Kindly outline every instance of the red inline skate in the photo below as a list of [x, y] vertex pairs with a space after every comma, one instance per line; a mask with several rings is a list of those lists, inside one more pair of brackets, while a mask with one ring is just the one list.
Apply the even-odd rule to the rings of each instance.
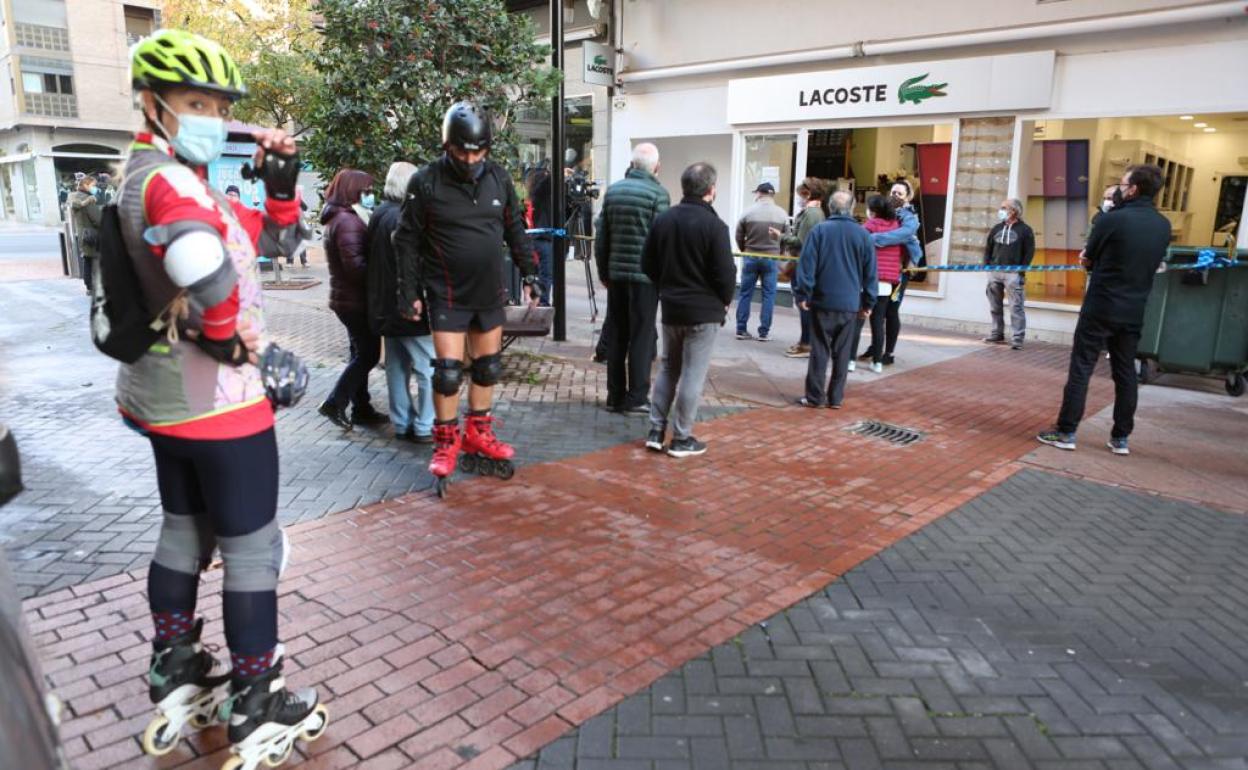
[[429, 469], [435, 477], [434, 490], [440, 498], [445, 498], [450, 484], [450, 477], [454, 474], [459, 453], [464, 438], [459, 429], [458, 421], [444, 423], [436, 423], [433, 427], [434, 449]]
[[513, 447], [499, 440], [493, 431], [494, 418], [487, 412], [477, 413], [469, 412], [466, 416], [466, 422], [462, 445], [461, 469], [465, 472], [486, 476], [493, 476], [505, 480], [513, 478], [515, 470], [512, 460], [516, 451]]

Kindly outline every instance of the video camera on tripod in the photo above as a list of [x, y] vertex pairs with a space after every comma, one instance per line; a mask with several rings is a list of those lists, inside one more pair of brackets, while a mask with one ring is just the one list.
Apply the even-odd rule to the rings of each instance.
[[597, 182], [589, 177], [588, 171], [578, 168], [572, 170], [571, 174], [565, 178], [565, 199], [569, 208], [582, 206], [599, 197], [600, 190]]

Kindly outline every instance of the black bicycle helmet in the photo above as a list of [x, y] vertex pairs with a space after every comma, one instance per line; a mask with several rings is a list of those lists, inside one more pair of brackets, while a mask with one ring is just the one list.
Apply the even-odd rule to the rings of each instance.
[[443, 146], [453, 146], [466, 150], [479, 150], [488, 149], [492, 142], [492, 125], [487, 113], [475, 104], [467, 101], [453, 103], [445, 114], [442, 126], [442, 138]]
[[262, 354], [259, 364], [259, 368], [266, 393], [272, 403], [278, 407], [290, 407], [298, 403], [307, 390], [309, 375], [305, 364], [293, 353], [271, 343]]

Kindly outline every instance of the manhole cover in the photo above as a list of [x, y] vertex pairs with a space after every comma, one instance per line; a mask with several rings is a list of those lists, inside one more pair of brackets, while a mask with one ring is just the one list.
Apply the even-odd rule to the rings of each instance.
[[848, 432], [868, 437], [881, 439], [890, 443], [902, 446], [909, 446], [922, 440], [926, 434], [916, 430], [878, 421], [870, 420], [858, 422], [847, 428]]

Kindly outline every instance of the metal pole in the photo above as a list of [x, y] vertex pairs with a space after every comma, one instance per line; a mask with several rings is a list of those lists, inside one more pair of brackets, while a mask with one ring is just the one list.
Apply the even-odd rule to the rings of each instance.
[[[551, 221], [553, 227], [562, 227], [566, 219], [564, 196], [564, 85], [561, 77], [556, 93], [552, 99], [551, 180]], [[553, 327], [553, 340], [567, 341], [566, 297], [566, 275], [565, 266], [567, 242], [563, 236], [557, 235], [553, 238], [552, 249], [554, 322]], [[552, 66], [562, 74], [564, 64], [563, 0], [550, 0], [551, 20]]]

